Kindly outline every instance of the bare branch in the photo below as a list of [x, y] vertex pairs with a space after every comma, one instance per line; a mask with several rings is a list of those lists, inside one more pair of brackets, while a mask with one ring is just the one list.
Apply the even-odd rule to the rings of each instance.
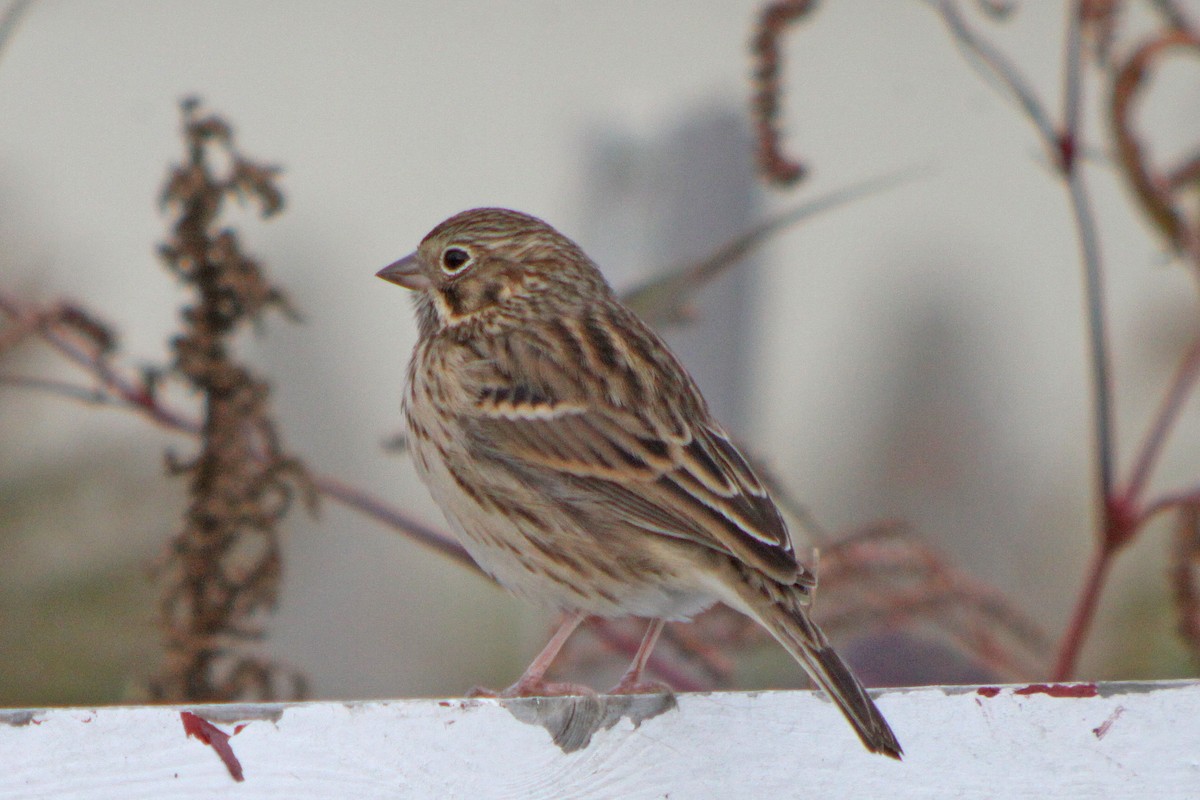
[[0, 57], [2, 57], [5, 49], [21, 20], [32, 5], [33, 0], [13, 0], [8, 6], [0, 17]]
[[951, 0], [931, 0], [930, 4], [942, 18], [970, 64], [975, 67], [982, 77], [999, 91], [1001, 95], [1016, 103], [1026, 117], [1035, 125], [1042, 140], [1056, 161], [1058, 157], [1056, 146], [1057, 133], [1054, 123], [1030, 85], [1017, 68], [1004, 54], [979, 35], [966, 23], [957, 4]]
[[621, 299], [644, 319], [654, 324], [684, 324], [695, 318], [691, 305], [696, 294], [709, 283], [752, 253], [780, 232], [812, 217], [850, 203], [906, 184], [927, 173], [926, 169], [909, 169], [840, 189], [811, 200], [760, 224], [721, 246], [700, 261], [670, 268], [659, 275], [624, 292]]

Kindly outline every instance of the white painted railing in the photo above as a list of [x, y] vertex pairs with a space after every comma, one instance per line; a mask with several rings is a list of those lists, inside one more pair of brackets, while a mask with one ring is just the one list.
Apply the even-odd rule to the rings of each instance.
[[660, 696], [494, 700], [416, 700], [249, 705], [70, 708], [0, 711], [0, 798], [304, 798], [890, 798], [1200, 798], [1200, 683], [1190, 681], [988, 687], [932, 687], [882, 691], [876, 697], [906, 750], [904, 762], [868, 754], [827, 699], [812, 692], [719, 693]]

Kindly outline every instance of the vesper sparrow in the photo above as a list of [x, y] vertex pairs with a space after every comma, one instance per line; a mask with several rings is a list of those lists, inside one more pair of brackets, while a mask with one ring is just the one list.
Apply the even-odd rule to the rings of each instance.
[[458, 214], [432, 229], [415, 252], [378, 272], [379, 277], [414, 291], [419, 337], [411, 359], [403, 404], [417, 470], [472, 557], [493, 577], [517, 595], [568, 612], [563, 625], [507, 695], [528, 695], [570, 688], [545, 684], [543, 676], [561, 647], [585, 616], [639, 616], [653, 619], [638, 652], [616, 691], [646, 690], [640, 676], [665, 620], [686, 620], [719, 600], [759, 622], [785, 647], [840, 709], [869, 750], [900, 758], [901, 748], [880, 711], [806, 612], [816, 578], [797, 561], [785, 523], [766, 490], [709, 410], [695, 383], [662, 340], [617, 299], [591, 259], [574, 243], [535, 217], [503, 209], [475, 209]]

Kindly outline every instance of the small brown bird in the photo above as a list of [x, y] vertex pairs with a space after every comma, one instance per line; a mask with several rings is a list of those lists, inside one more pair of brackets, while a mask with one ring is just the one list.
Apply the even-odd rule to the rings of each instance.
[[411, 359], [403, 405], [417, 470], [470, 554], [486, 572], [518, 596], [567, 612], [566, 621], [506, 696], [567, 692], [573, 687], [545, 684], [544, 675], [565, 641], [586, 616], [641, 616], [652, 620], [632, 664], [614, 691], [653, 691], [640, 677], [665, 620], [686, 620], [720, 600], [757, 621], [778, 640], [837, 705], [869, 750], [900, 758], [901, 747], [878, 708], [806, 612], [816, 578], [797, 561], [785, 523], [766, 489], [710, 412], [696, 384], [662, 340], [616, 298], [594, 263], [577, 245], [540, 220], [518, 212], [486, 208], [463, 212], [434, 227], [414, 253], [379, 271], [378, 276], [413, 291], [420, 335]]

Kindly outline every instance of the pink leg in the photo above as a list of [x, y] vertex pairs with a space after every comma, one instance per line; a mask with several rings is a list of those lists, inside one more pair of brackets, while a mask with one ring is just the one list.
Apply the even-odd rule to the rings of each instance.
[[608, 692], [611, 694], [662, 693], [671, 693], [671, 688], [666, 684], [654, 681], [644, 683], [642, 676], [652, 652], [665, 625], [665, 620], [656, 619], [651, 621], [632, 662], [618, 684]]
[[565, 616], [560, 626], [543, 649], [535, 658], [519, 679], [511, 686], [499, 693], [478, 687], [470, 691], [469, 696], [490, 696], [513, 697], [594, 694], [593, 690], [583, 685], [564, 683], [546, 683], [543, 678], [565, 643], [587, 616], [586, 612], [574, 612]]

